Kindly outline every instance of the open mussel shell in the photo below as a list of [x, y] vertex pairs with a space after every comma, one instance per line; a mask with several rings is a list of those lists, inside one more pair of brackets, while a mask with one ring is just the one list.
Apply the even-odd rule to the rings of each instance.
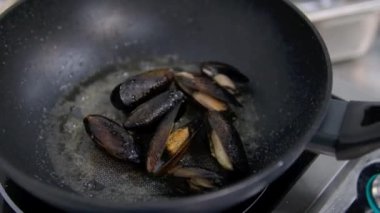
[[194, 120], [178, 128], [171, 132], [167, 140], [166, 145], [166, 151], [168, 152], [169, 156], [174, 156], [180, 149], [182, 147], [187, 143], [189, 142], [189, 140], [193, 138], [203, 124], [202, 124], [201, 120], [197, 119], [194, 119]]
[[181, 146], [178, 150], [169, 160], [165, 162], [161, 161], [161, 163], [156, 169], [153, 173], [158, 176], [164, 175], [167, 174], [168, 171], [179, 163], [179, 162], [183, 157], [187, 151], [190, 144], [190, 140], [189, 140]]
[[175, 74], [175, 79], [177, 83], [182, 88], [186, 88], [185, 91], [196, 91], [205, 94], [225, 103], [229, 103], [233, 104], [237, 106], [242, 106], [239, 102], [234, 95], [232, 95], [226, 90], [222, 87], [218, 86], [214, 81], [207, 77], [203, 75], [195, 73], [185, 72], [180, 72]]
[[185, 100], [185, 95], [181, 91], [177, 90], [170, 90], [160, 94], [153, 98], [145, 102], [140, 105], [130, 113], [124, 123], [124, 127], [127, 129], [137, 128], [147, 126], [157, 121], [163, 117], [163, 116]]
[[224, 102], [217, 99], [204, 93], [200, 92], [195, 92], [191, 94], [193, 95], [192, 96], [195, 101], [204, 107], [209, 110], [215, 111], [219, 111], [219, 112], [228, 110], [228, 105]]
[[221, 87], [225, 89], [229, 94], [234, 95], [238, 95], [239, 93], [239, 92], [235, 83], [227, 76], [223, 74], [216, 74], [213, 78], [216, 83]]
[[203, 168], [197, 167], [189, 167], [178, 165], [169, 171], [168, 173], [176, 177], [189, 178], [205, 178], [218, 180], [216, 179], [222, 179], [222, 177], [216, 173], [212, 171]]
[[[200, 119], [195, 119], [187, 124], [171, 132], [167, 140], [166, 145], [166, 149], [168, 152], [169, 159], [165, 161], [163, 158], [160, 166], [156, 168], [156, 171], [152, 172], [158, 175], [162, 175], [166, 174], [177, 165], [187, 151], [190, 144], [193, 139], [198, 132], [200, 128], [202, 128], [203, 124]], [[170, 151], [169, 152], [168, 147], [170, 147]]]
[[199, 74], [187, 72], [179, 72], [175, 74], [175, 78], [177, 82], [178, 82], [185, 87], [190, 89], [193, 90], [199, 91], [214, 97], [225, 102], [229, 101], [222, 89], [219, 87], [210, 79], [209, 78]]
[[135, 143], [134, 139], [131, 134], [127, 131], [120, 125], [114, 121], [110, 119], [100, 115], [88, 115], [83, 120], [86, 132], [95, 143], [101, 147], [108, 153], [114, 157], [123, 160], [127, 160], [134, 163], [140, 163], [141, 159], [140, 160], [141, 154], [140, 147]]
[[186, 167], [178, 165], [169, 171], [167, 173], [175, 177], [183, 178], [187, 179], [187, 182], [190, 188], [191, 189], [195, 191], [201, 191], [204, 189], [210, 189], [215, 188], [218, 184], [219, 186], [222, 179], [222, 177], [221, 176], [214, 172], [206, 169], [195, 167]]
[[216, 187], [212, 180], [204, 178], [190, 178], [188, 181], [190, 188], [196, 191], [202, 191], [204, 189], [211, 189]]
[[224, 102], [214, 97], [207, 94], [194, 89], [183, 84], [181, 80], [177, 80], [176, 82], [180, 89], [186, 93], [190, 96], [199, 104], [205, 108], [209, 110], [220, 111], [225, 111], [228, 109], [228, 105]]
[[240, 137], [234, 126], [224, 119], [223, 115], [217, 112], [213, 111], [209, 111], [207, 114], [209, 126], [209, 136], [211, 153], [215, 157], [218, 162], [224, 169], [235, 172], [241, 174], [247, 174], [249, 171], [248, 160]]
[[232, 81], [237, 82], [245, 83], [249, 82], [249, 78], [243, 74], [236, 68], [231, 65], [225, 63], [214, 61], [205, 61], [207, 62], [202, 62], [200, 65], [201, 72], [207, 75], [208, 76], [213, 78], [219, 74], [222, 74], [226, 76], [232, 80]]
[[155, 133], [152, 138], [150, 142], [147, 155], [146, 166], [147, 171], [151, 173], [157, 170], [157, 168], [160, 164], [162, 155], [165, 150], [166, 144], [170, 134], [174, 125], [175, 119], [181, 105], [179, 104], [170, 112], [168, 112], [160, 122], [158, 126], [155, 131]]
[[114, 106], [119, 109], [128, 110], [132, 109], [146, 100], [159, 93], [163, 91], [169, 87], [173, 79], [173, 73], [171, 69], [167, 68], [162, 68], [149, 71], [139, 74], [130, 77], [122, 83], [116, 86], [113, 90], [111, 94], [111, 101]]

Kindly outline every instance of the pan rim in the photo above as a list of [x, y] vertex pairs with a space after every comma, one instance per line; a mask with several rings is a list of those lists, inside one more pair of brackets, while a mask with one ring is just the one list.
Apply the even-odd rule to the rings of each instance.
[[[283, 3], [299, 16], [314, 34], [316, 39], [320, 44], [325, 57], [327, 77], [327, 81], [325, 94], [325, 98], [309, 130], [300, 138], [298, 143], [302, 145], [296, 147], [292, 152], [288, 152], [280, 159], [284, 162], [282, 165], [276, 164], [271, 165], [257, 173], [229, 186], [216, 191], [200, 195], [192, 196], [170, 200], [135, 203], [124, 203], [88, 198], [61, 190], [57, 188], [41, 182], [13, 167], [4, 159], [0, 155], [0, 163], [1, 167], [8, 177], [10, 178], [23, 188], [37, 197], [43, 200], [63, 208], [72, 209], [75, 205], [75, 210], [88, 211], [102, 211], [106, 210], [119, 211], [124, 211], [127, 209], [133, 211], [155, 211], [172, 209], [191, 210], [198, 210], [205, 207], [209, 209], [216, 209], [231, 205], [237, 200], [243, 200], [257, 193], [286, 170], [288, 169], [301, 153], [317, 130], [326, 114], [329, 100], [331, 96], [332, 84], [332, 71], [331, 64], [327, 48], [319, 33], [305, 15], [288, 0], [284, 0]], [[237, 197], [236, 192], [242, 192]], [[219, 202], [222, 197], [224, 202]], [[190, 208], [184, 209], [185, 206]]]

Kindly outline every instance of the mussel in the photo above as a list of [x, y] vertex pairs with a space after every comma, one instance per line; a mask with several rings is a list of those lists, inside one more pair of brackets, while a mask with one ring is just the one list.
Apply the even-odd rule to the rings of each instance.
[[209, 61], [205, 62], [203, 62], [200, 66], [201, 72], [210, 77], [219, 85], [224, 88], [230, 93], [234, 95], [238, 94], [238, 91], [234, 81], [238, 82], [245, 83], [249, 82], [249, 78], [247, 77], [243, 74], [236, 68], [231, 65], [225, 63], [213, 61]]
[[168, 174], [169, 174], [176, 177], [185, 178], [187, 179], [187, 182], [191, 189], [197, 191], [201, 191], [204, 189], [210, 189], [215, 188], [218, 184], [219, 186], [223, 178], [219, 175], [216, 173], [206, 169], [194, 167], [186, 167], [178, 165], [169, 171], [168, 170]]
[[230, 171], [234, 171], [238, 173], [246, 174], [249, 170], [248, 162], [244, 148], [240, 137], [237, 131], [220, 113], [213, 111], [209, 111], [207, 114], [208, 118], [209, 128], [209, 136], [211, 153], [216, 159], [221, 166], [225, 169]]
[[[114, 88], [110, 97], [113, 105], [124, 112], [126, 116], [123, 125], [101, 115], [88, 115], [83, 120], [86, 132], [95, 143], [113, 157], [139, 164], [145, 163], [146, 171], [156, 176], [168, 175], [187, 182], [189, 188], [195, 191], [211, 190], [221, 185], [224, 180], [240, 177], [249, 173], [249, 167], [247, 157], [240, 136], [227, 115], [235, 116], [230, 105], [243, 106], [237, 99], [240, 94], [234, 81], [244, 83], [250, 80], [236, 68], [222, 62], [208, 61], [200, 64], [200, 71], [190, 72], [173, 68], [165, 68], [152, 70], [132, 76]], [[219, 164], [223, 169], [223, 178], [215, 172], [195, 166], [183, 166], [191, 163], [182, 160], [190, 145], [193, 144], [194, 138], [200, 141], [208, 141], [210, 147], [211, 155], [216, 159], [214, 166]], [[146, 161], [141, 160], [143, 154], [140, 146], [147, 147]], [[202, 107], [195, 107], [191, 104], [183, 104], [189, 98]], [[179, 119], [185, 111], [187, 116]], [[179, 124], [189, 120], [192, 120], [184, 125]], [[202, 117], [204, 110], [207, 110], [206, 116]], [[190, 153], [188, 157], [193, 158], [194, 153]], [[202, 131], [205, 122], [208, 126]], [[208, 130], [208, 140], [205, 137]], [[140, 142], [136, 143], [134, 138]], [[214, 160], [210, 156], [209, 160]]]
[[140, 105], [130, 113], [124, 123], [124, 127], [128, 129], [136, 128], [146, 126], [151, 124], [160, 119], [167, 113], [185, 100], [185, 95], [181, 91], [177, 90], [170, 90], [160, 94], [153, 98]]
[[183, 91], [189, 95], [197, 102], [204, 107], [209, 110], [222, 111], [226, 111], [228, 108], [227, 104], [224, 102], [220, 100], [205, 93], [199, 91], [190, 87], [185, 86], [187, 85], [182, 84], [180, 80], [179, 80], [177, 81], [176, 81], [178, 85]]
[[162, 155], [165, 150], [166, 144], [170, 134], [174, 125], [175, 119], [181, 105], [177, 105], [171, 112], [167, 113], [163, 119], [160, 122], [155, 132], [155, 133], [150, 142], [148, 151], [147, 155], [146, 166], [147, 171], [153, 173], [157, 170], [158, 166], [160, 166], [161, 160]]
[[[147, 159], [147, 170], [158, 175], [164, 174], [178, 163], [182, 158], [190, 144], [191, 141], [202, 126], [200, 120], [194, 120], [170, 132], [170, 134], [167, 134], [168, 126], [173, 125], [168, 122], [171, 115], [169, 114], [160, 124], [156, 132], [151, 141], [149, 148]], [[169, 156], [167, 161], [162, 159], [163, 151], [164, 153], [165, 147]]]
[[196, 92], [209, 96], [220, 101], [224, 103], [231, 103], [237, 106], [243, 106], [239, 102], [234, 95], [232, 95], [225, 90], [221, 87], [217, 85], [214, 81], [207, 77], [203, 75], [195, 73], [185, 72], [180, 72], [175, 74], [175, 79], [177, 83], [185, 92], [192, 93], [193, 97]]
[[204, 178], [191, 178], [186, 181], [188, 182], [190, 189], [191, 189], [195, 191], [203, 191], [205, 189], [211, 189], [215, 187], [216, 187], [213, 182], [212, 180]]
[[111, 101], [114, 106], [119, 109], [128, 110], [132, 109], [146, 100], [162, 91], [169, 87], [173, 79], [173, 73], [171, 69], [167, 68], [162, 68], [149, 71], [130, 77], [122, 83], [116, 86], [112, 92], [111, 97]]
[[90, 137], [95, 143], [101, 147], [108, 153], [114, 157], [123, 160], [127, 160], [134, 163], [140, 163], [141, 159], [140, 160], [141, 154], [140, 147], [135, 143], [134, 139], [131, 134], [127, 131], [119, 124], [112, 120], [101, 115], [88, 115], [83, 120], [86, 131]]
[[222, 177], [216, 173], [206, 169], [198, 167], [187, 167], [179, 165], [168, 171], [169, 175], [170, 174], [177, 177], [188, 178], [201, 178], [199, 177], [213, 179], [217, 180], [218, 179], [222, 179]]

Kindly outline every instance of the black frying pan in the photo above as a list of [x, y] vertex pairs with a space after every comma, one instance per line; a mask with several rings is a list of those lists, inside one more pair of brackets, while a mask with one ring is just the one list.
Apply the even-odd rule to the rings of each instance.
[[[331, 90], [331, 68], [326, 49], [321, 39], [309, 22], [289, 3], [281, 1], [193, 1], [178, 0], [156, 1], [152, 0], [132, 1], [109, 0], [105, 1], [84, 0], [80, 1], [29, 1], [22, 3], [2, 17], [0, 24], [0, 110], [2, 114], [0, 124], [1, 133], [0, 156], [2, 168], [10, 178], [35, 195], [52, 204], [70, 210], [205, 210], [217, 210], [239, 202], [256, 193], [286, 170], [300, 154], [316, 132], [327, 111]], [[55, 110], [66, 103], [61, 100], [72, 101], [92, 83], [113, 73], [129, 75], [128, 71], [149, 64], [159, 66], [168, 64], [201, 62], [205, 60], [214, 60], [226, 62], [236, 66], [251, 79], [248, 91], [253, 93], [253, 106], [256, 118], [248, 121], [248, 125], [256, 134], [244, 142], [251, 167], [251, 176], [216, 191], [201, 195], [167, 199], [165, 194], [140, 191], [142, 176], [135, 176], [135, 184], [124, 190], [132, 196], [140, 196], [135, 202], [104, 199], [97, 197], [108, 186], [95, 187], [102, 180], [96, 180], [98, 173], [93, 171], [94, 178], [97, 182], [90, 183], [87, 193], [77, 193], [67, 180], [85, 178], [80, 175], [62, 176], [62, 167], [57, 166], [47, 144], [63, 140], [58, 134], [56, 139], [50, 137], [49, 128], [63, 121], [80, 117], [77, 107], [68, 112]], [[90, 167], [94, 162], [111, 162], [109, 180], [117, 181], [134, 172], [123, 167], [120, 163], [104, 157], [96, 158], [76, 155], [83, 167]], [[76, 153], [97, 152], [87, 139], [79, 137], [79, 142], [90, 146], [78, 147], [71, 149]], [[57, 119], [55, 124], [48, 123], [49, 116]], [[123, 70], [117, 73], [111, 70], [115, 67]], [[348, 104], [341, 101], [340, 106], [345, 109]], [[145, 197], [153, 198], [148, 202], [143, 202]], [[334, 119], [339, 124], [341, 117]], [[77, 150], [87, 148], [89, 152]], [[248, 115], [241, 115], [242, 120]], [[154, 199], [155, 195], [163, 198]]]

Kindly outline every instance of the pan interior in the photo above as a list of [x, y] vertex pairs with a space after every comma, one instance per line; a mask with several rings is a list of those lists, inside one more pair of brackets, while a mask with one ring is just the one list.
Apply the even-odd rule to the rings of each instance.
[[[81, 98], [87, 95], [90, 101], [97, 99], [95, 104], [106, 105], [106, 95], [116, 81], [149, 66], [158, 66], [176, 64], [189, 64], [207, 60], [217, 60], [235, 65], [252, 80], [248, 88], [251, 93], [246, 109], [253, 118], [244, 117], [250, 123], [239, 129], [244, 137], [253, 177], [265, 168], [287, 164], [283, 158], [303, 149], [305, 141], [299, 140], [313, 128], [313, 124], [326, 100], [330, 82], [325, 54], [317, 37], [305, 22], [285, 4], [242, 0], [236, 1], [173, 1], [168, 0], [166, 5], [159, 1], [149, 0], [137, 1], [97, 0], [37, 1], [24, 2], [0, 21], [0, 93], [2, 118], [0, 122], [0, 157], [23, 174], [63, 190], [81, 193], [93, 198], [108, 188], [110, 194], [114, 192], [105, 183], [95, 178], [101, 178], [102, 172], [112, 176], [109, 180], [137, 180], [131, 193], [141, 189], [140, 197], [144, 197], [144, 189], [138, 186], [151, 181], [150, 177], [138, 175], [127, 166], [101, 155], [89, 154], [99, 152], [81, 135], [55, 135], [49, 129], [62, 125], [63, 130], [78, 133], [80, 113], [95, 113], [104, 109], [95, 105], [82, 105]], [[145, 197], [170, 197], [171, 192], [163, 181], [152, 182], [152, 190]], [[74, 162], [87, 171], [86, 175], [72, 173], [65, 175]], [[56, 162], [71, 149], [78, 154], [69, 161]], [[109, 73], [107, 67], [130, 66], [130, 72], [120, 69]], [[91, 88], [101, 93], [96, 98], [90, 94]], [[111, 116], [121, 116], [118, 111], [106, 112]], [[104, 170], [92, 170], [95, 163]], [[77, 138], [79, 146], [71, 146]], [[51, 123], [52, 116], [56, 118], [56, 122]]]
[[[56, 175], [61, 181], [62, 187], [68, 186], [75, 191], [85, 196], [120, 201], [128, 201], [132, 202], [162, 199], [188, 195], [189, 191], [183, 179], [151, 177], [141, 168], [126, 162], [114, 160], [94, 145], [84, 130], [82, 120], [87, 114], [101, 114], [121, 123], [125, 120], [125, 115], [111, 105], [109, 96], [114, 87], [130, 76], [140, 72], [156, 68], [169, 67], [178, 67], [185, 70], [196, 70], [197, 66], [183, 62], [175, 56], [167, 56], [146, 61], [130, 62], [109, 68], [81, 83], [79, 87], [75, 87], [69, 94], [61, 98], [49, 113], [47, 112], [45, 124], [40, 136], [46, 139], [48, 153], [51, 159], [52, 165]], [[254, 105], [254, 101], [247, 85], [241, 85], [243, 109], [235, 107], [232, 109], [239, 117], [234, 123], [240, 134], [252, 163], [254, 150], [257, 146], [255, 140], [256, 136], [255, 125], [257, 118]], [[211, 156], [205, 131], [201, 131], [199, 135], [192, 142], [191, 148], [183, 160], [182, 164], [204, 168], [224, 174]], [[195, 112], [189, 112], [179, 121], [177, 126], [181, 126], [189, 120], [200, 116]], [[146, 128], [142, 134], [147, 136], [156, 130], [153, 128]], [[195, 110], [189, 107], [188, 110]], [[147, 144], [139, 144], [145, 146]]]

